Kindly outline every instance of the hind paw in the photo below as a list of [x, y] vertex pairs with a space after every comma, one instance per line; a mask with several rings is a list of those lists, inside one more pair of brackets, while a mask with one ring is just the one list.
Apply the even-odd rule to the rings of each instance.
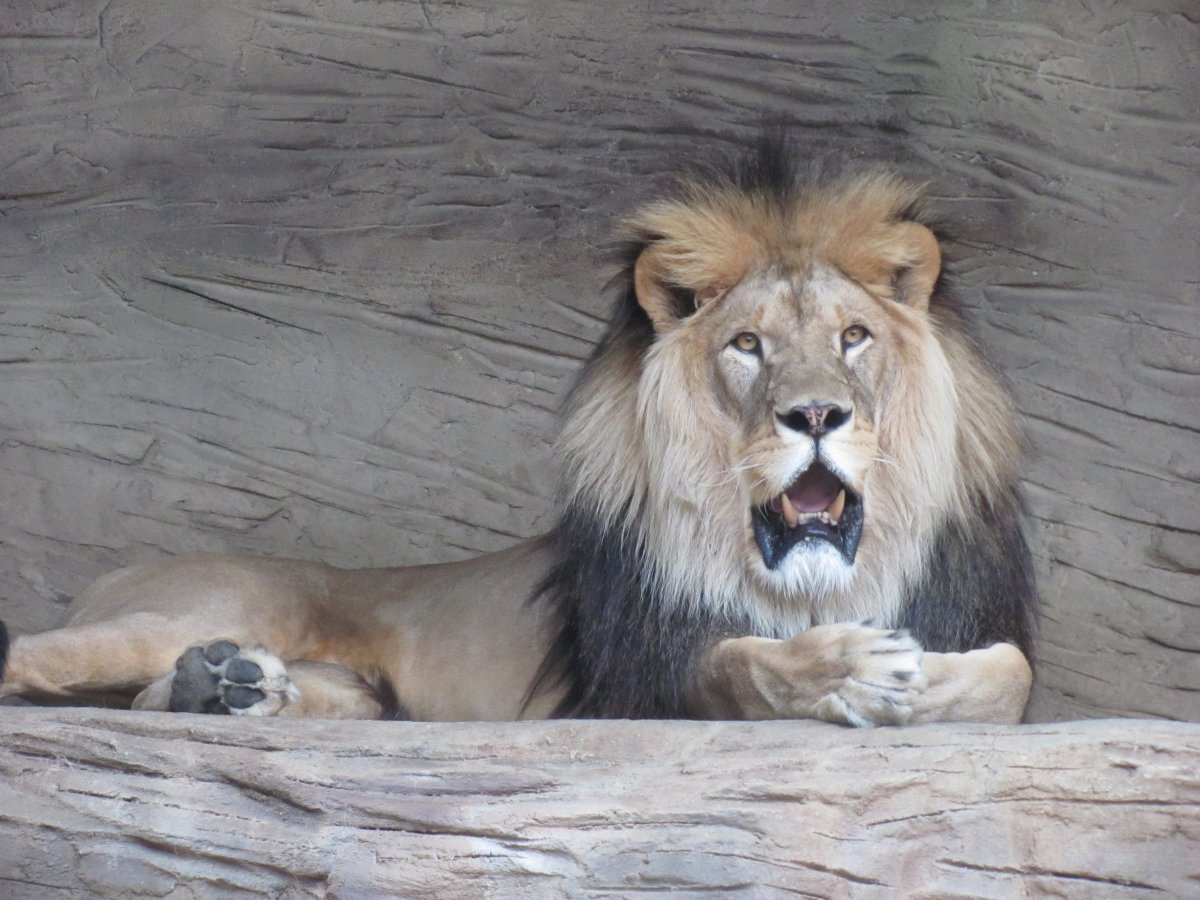
[[284, 662], [258, 646], [242, 648], [227, 640], [218, 640], [203, 646], [192, 646], [178, 659], [171, 687], [169, 709], [175, 712], [269, 716], [277, 714], [285, 705], [298, 699], [299, 693], [288, 676]]

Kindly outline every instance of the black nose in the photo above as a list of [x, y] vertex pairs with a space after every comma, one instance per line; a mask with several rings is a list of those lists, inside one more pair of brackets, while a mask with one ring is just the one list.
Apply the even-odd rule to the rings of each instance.
[[817, 403], [793, 408], [785, 413], [777, 413], [777, 417], [783, 426], [790, 430], [809, 435], [815, 438], [837, 429], [850, 419], [851, 411], [834, 404], [821, 404]]

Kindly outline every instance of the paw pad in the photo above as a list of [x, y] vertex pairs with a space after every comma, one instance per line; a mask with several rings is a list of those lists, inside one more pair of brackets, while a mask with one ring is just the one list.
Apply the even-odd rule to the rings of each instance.
[[298, 699], [298, 692], [287, 676], [285, 667], [281, 660], [259, 647], [241, 648], [228, 640], [219, 640], [204, 646], [191, 647], [177, 660], [169, 706], [172, 712], [182, 712], [265, 716], [274, 715], [288, 703]]
[[204, 659], [213, 666], [218, 666], [237, 654], [239, 649], [237, 645], [225, 640], [220, 640], [207, 645], [203, 650]]

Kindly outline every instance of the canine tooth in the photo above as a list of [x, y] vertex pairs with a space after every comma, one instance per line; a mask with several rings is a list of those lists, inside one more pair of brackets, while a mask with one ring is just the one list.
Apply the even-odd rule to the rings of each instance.
[[840, 519], [844, 510], [846, 499], [846, 492], [844, 488], [839, 491], [834, 501], [826, 511], [832, 522], [836, 524]]
[[787, 494], [784, 492], [781, 496], [782, 514], [788, 528], [795, 528], [800, 521], [800, 517], [792, 502]]

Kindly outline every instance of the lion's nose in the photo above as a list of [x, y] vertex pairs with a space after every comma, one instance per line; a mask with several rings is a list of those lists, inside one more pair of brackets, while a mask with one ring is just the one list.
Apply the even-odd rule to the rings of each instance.
[[777, 418], [785, 428], [817, 438], [840, 427], [848, 421], [852, 411], [835, 404], [815, 404], [794, 407], [785, 413], [777, 413]]

